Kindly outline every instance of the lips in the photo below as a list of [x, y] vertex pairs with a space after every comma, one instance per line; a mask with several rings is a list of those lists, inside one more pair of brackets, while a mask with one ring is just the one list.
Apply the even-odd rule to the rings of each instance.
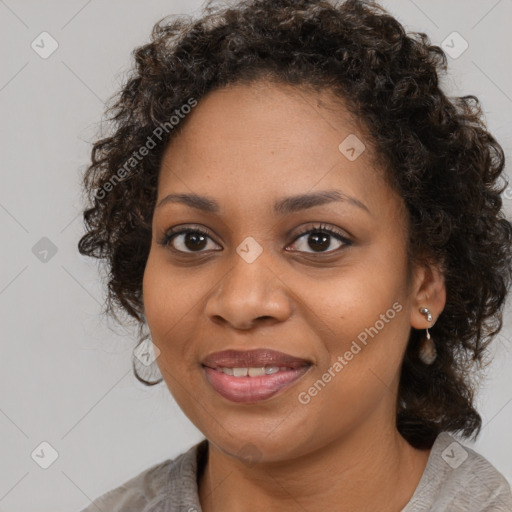
[[213, 389], [224, 398], [232, 402], [252, 403], [268, 399], [290, 387], [306, 373], [312, 364], [310, 361], [280, 352], [268, 349], [259, 349], [247, 351], [228, 350], [211, 354], [204, 359], [202, 364], [206, 379]]
[[310, 361], [277, 351], [268, 349], [257, 349], [246, 351], [228, 350], [211, 354], [202, 361], [202, 365], [215, 369], [221, 367], [236, 368], [273, 367], [285, 367], [293, 369], [311, 365]]

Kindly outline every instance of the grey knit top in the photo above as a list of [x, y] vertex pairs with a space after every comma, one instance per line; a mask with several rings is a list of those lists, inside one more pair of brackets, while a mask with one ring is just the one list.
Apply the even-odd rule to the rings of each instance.
[[[425, 470], [415, 491], [409, 502], [400, 512], [512, 512], [512, 496], [510, 486], [504, 477], [483, 457], [471, 449], [462, 445], [447, 433], [442, 433], [437, 438], [432, 448]], [[118, 487], [99, 497], [81, 512], [201, 512], [197, 483], [198, 469], [202, 469], [206, 460], [208, 443], [205, 439], [174, 459], [169, 459], [150, 467]]]

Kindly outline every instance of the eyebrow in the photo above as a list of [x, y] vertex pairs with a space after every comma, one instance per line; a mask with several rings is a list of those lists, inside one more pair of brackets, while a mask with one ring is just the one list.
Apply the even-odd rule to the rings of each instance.
[[[333, 202], [347, 202], [371, 214], [367, 206], [357, 199], [351, 196], [344, 194], [337, 190], [327, 190], [323, 191], [292, 196], [281, 199], [275, 202], [274, 207], [275, 214], [284, 215], [321, 205]], [[170, 203], [180, 203], [207, 213], [216, 214], [220, 212], [220, 206], [214, 199], [196, 194], [170, 194], [161, 199], [155, 208], [159, 208]]]

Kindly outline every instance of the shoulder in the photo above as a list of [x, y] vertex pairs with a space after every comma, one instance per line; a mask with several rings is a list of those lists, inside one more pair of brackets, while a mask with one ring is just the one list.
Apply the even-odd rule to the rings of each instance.
[[441, 512], [454, 512], [458, 511], [471, 512], [510, 512], [512, 508], [512, 496], [510, 487], [507, 481], [499, 471], [485, 458], [470, 448], [460, 443], [448, 433], [441, 433], [436, 440], [432, 449], [425, 471], [415, 492], [409, 503], [401, 512], [417, 512], [433, 510]]
[[98, 512], [98, 510], [113, 512], [161, 512], [175, 510], [194, 510], [194, 507], [198, 509], [198, 499], [196, 478], [197, 472], [197, 454], [202, 454], [207, 446], [207, 441], [203, 440], [175, 458], [165, 460], [146, 469], [121, 485], [109, 491], [97, 498], [81, 512]]

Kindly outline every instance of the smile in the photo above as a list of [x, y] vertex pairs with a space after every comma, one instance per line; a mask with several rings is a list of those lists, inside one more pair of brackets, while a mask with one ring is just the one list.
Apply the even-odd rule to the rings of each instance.
[[241, 368], [237, 367], [231, 368], [226, 367], [222, 368], [212, 368], [203, 366], [206, 378], [211, 386], [216, 392], [229, 401], [241, 403], [252, 403], [268, 399], [291, 386], [296, 382], [309, 370], [310, 366], [307, 365], [296, 368], [282, 367], [259, 367]]

